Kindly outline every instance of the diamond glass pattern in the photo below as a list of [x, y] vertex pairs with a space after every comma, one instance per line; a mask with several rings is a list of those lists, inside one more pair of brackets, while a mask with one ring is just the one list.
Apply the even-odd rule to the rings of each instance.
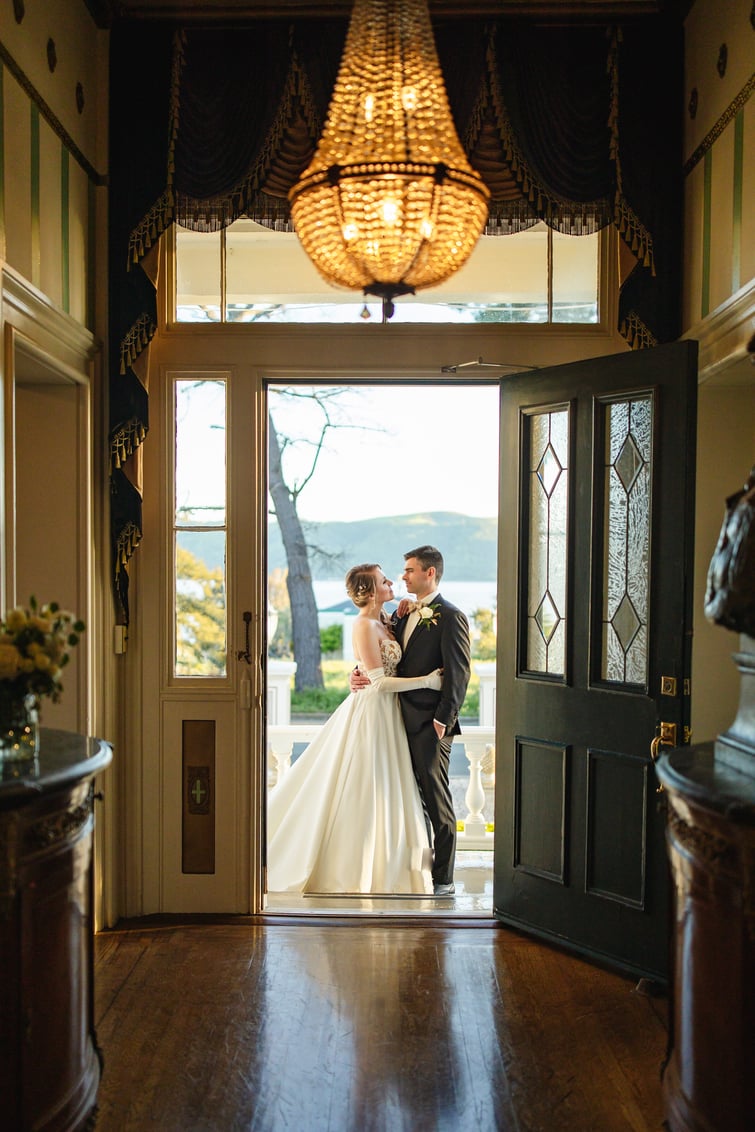
[[603, 616], [601, 663], [601, 678], [609, 682], [646, 685], [648, 657], [649, 560], [651, 518], [651, 454], [653, 423], [653, 404], [650, 394], [602, 404], [605, 428]]
[[625, 595], [612, 620], [612, 624], [624, 652], [626, 653], [636, 636], [641, 624], [629, 598]]
[[627, 493], [631, 492], [635, 479], [642, 467], [643, 460], [631, 434], [625, 440], [615, 465], [617, 473]]
[[550, 497], [557, 482], [558, 478], [562, 471], [561, 466], [555, 453], [552, 446], [549, 444], [538, 468], [538, 476], [548, 497]]
[[559, 614], [549, 594], [546, 593], [535, 614], [535, 620], [539, 628], [545, 642], [547, 646], [558, 626], [560, 619]]
[[566, 609], [569, 409], [559, 408], [535, 412], [525, 417], [526, 433], [529, 451], [529, 530], [525, 533], [528, 552], [527, 575], [527, 612], [528, 622], [525, 665], [526, 671], [557, 676], [564, 676], [566, 620], [561, 613]]

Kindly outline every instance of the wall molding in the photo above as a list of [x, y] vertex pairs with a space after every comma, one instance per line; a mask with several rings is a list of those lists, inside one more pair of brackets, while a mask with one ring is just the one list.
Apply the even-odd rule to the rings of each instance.
[[698, 376], [700, 385], [716, 380], [722, 384], [741, 385], [755, 384], [755, 367], [747, 350], [747, 343], [755, 331], [755, 279], [752, 279], [705, 318], [690, 328], [682, 335], [682, 339], [697, 340], [699, 344]]
[[108, 185], [108, 175], [99, 173], [89, 161], [48, 104], [40, 94], [2, 42], [0, 40], [0, 60], [9, 72], [16, 80], [30, 99], [35, 104], [47, 123], [82, 169], [91, 182], [99, 187]]
[[51, 304], [45, 295], [6, 263], [0, 273], [0, 294], [2, 322], [5, 326], [10, 325], [19, 336], [17, 345], [40, 365], [79, 384], [89, 382], [92, 361], [98, 350], [98, 345], [92, 333], [69, 315]]
[[683, 176], [686, 178], [724, 132], [747, 102], [755, 89], [755, 72], [729, 105], [683, 166]]

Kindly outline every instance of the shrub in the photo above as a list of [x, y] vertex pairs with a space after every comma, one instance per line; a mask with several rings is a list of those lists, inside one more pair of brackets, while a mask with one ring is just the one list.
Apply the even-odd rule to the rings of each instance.
[[323, 654], [328, 654], [341, 653], [343, 646], [343, 626], [340, 624], [333, 624], [320, 629], [320, 640], [321, 650]]

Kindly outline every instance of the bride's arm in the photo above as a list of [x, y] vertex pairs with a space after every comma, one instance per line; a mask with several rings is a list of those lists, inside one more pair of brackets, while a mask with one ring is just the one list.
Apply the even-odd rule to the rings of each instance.
[[416, 678], [388, 676], [384, 672], [380, 647], [380, 640], [377, 625], [364, 619], [357, 619], [353, 632], [353, 642], [355, 655], [359, 660], [360, 666], [369, 679], [370, 683], [382, 692], [403, 692], [422, 689], [440, 690], [442, 683], [440, 670]]
[[367, 670], [366, 674], [372, 685], [382, 692], [405, 692], [414, 690], [425, 689], [440, 691], [442, 684], [441, 669], [436, 670], [429, 674], [415, 678], [407, 677], [387, 676], [382, 667]]

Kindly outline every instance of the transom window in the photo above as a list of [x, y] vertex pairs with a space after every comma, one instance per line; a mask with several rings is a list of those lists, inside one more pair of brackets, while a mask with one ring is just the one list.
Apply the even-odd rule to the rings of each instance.
[[[381, 322], [381, 300], [355, 292], [339, 290], [324, 282], [306, 255], [295, 233], [270, 229], [244, 218], [217, 232], [201, 233], [175, 227], [176, 270], [175, 317], [177, 322], [226, 323], [340, 323]], [[598, 323], [599, 263], [600, 234], [577, 236], [562, 235], [542, 222], [516, 235], [481, 237], [466, 264], [445, 283], [412, 296], [398, 297], [393, 322], [473, 323], [478, 322], [544, 324], [553, 323]]]

